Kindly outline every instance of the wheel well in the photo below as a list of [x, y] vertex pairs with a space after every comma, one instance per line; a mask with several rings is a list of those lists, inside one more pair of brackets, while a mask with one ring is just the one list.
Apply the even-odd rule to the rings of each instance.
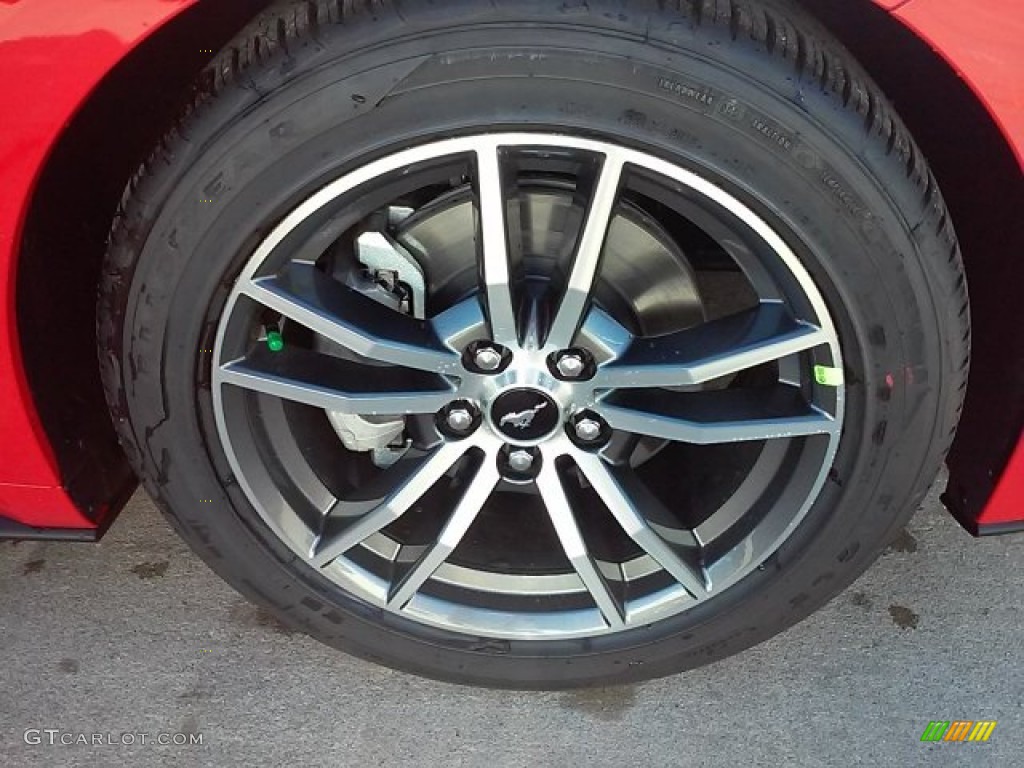
[[1008, 320], [1008, 313], [1018, 312], [1024, 297], [1020, 279], [1020, 254], [1024, 253], [1024, 227], [1019, 216], [1024, 207], [1024, 181], [1016, 155], [985, 106], [945, 60], [904, 25], [867, 0], [799, 0], [834, 33], [882, 86], [921, 148], [938, 181], [961, 244], [971, 299], [972, 323], [972, 361], [965, 408], [948, 461], [950, 478], [944, 502], [970, 531], [987, 502], [1018, 441], [1024, 421], [1024, 323]]
[[25, 221], [17, 271], [16, 312], [25, 372], [40, 419], [58, 461], [62, 482], [77, 505], [89, 514], [122, 498], [131, 487], [133, 477], [110, 424], [98, 370], [95, 342], [96, 290], [108, 232], [127, 181], [191, 99], [193, 84], [214, 54], [268, 4], [269, 0], [240, 0], [229, 3], [198, 2], [152, 34], [105, 77], [67, 126], [41, 170]]
[[[56, 454], [65, 485], [84, 509], [113, 497], [129, 472], [107, 416], [95, 354], [95, 292], [108, 231], [127, 180], [190, 100], [192, 86], [212, 56], [201, 51], [221, 48], [271, 0], [246, 0], [230, 3], [200, 2], [149, 37], [104, 79], [62, 134], [43, 169], [27, 215], [18, 265], [17, 315], [26, 373], [42, 423]], [[985, 108], [944, 59], [870, 0], [798, 0], [836, 35], [866, 67], [890, 97], [928, 159], [945, 196], [962, 245], [972, 296], [975, 348], [967, 405], [950, 461], [952, 472], [948, 503], [968, 522], [983, 506], [1018, 437], [1024, 411], [1024, 399], [1018, 396], [1024, 357], [1024, 324], [1003, 323], [1003, 306], [1018, 307], [1022, 293], [1013, 277], [1016, 254], [1024, 252], [1024, 230], [1015, 217], [1024, 205], [1020, 168], [1011, 148]], [[122, 126], [126, 104], [131, 104], [131, 122]]]

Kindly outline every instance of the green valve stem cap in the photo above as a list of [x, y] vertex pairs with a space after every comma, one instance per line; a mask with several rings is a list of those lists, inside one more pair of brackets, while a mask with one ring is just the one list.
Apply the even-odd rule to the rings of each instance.
[[817, 383], [823, 386], [834, 387], [842, 386], [844, 382], [844, 377], [842, 369], [819, 365], [814, 367], [814, 376]]
[[279, 352], [283, 350], [285, 346], [285, 343], [283, 337], [279, 331], [271, 330], [266, 333], [266, 343], [271, 352]]

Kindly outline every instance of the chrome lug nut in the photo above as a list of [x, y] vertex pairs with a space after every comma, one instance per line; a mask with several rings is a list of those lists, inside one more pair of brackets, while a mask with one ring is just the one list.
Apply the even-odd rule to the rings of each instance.
[[508, 454], [508, 466], [513, 470], [520, 473], [526, 473], [530, 471], [534, 462], [534, 458], [531, 452], [526, 450], [515, 450]]
[[543, 461], [541, 453], [535, 448], [506, 445], [501, 448], [498, 457], [498, 466], [504, 480], [509, 483], [522, 485], [533, 482], [540, 472]]
[[560, 358], [556, 364], [556, 368], [565, 378], [570, 379], [580, 378], [586, 366], [582, 356], [574, 354], [566, 354]]
[[481, 340], [469, 344], [464, 351], [462, 357], [463, 365], [470, 371], [482, 374], [496, 375], [501, 373], [508, 367], [512, 360], [512, 354], [508, 349], [490, 341]]
[[578, 381], [592, 378], [596, 372], [595, 360], [590, 352], [583, 348], [572, 348], [557, 352], [548, 357], [547, 363], [551, 373], [559, 379], [567, 381]]
[[613, 432], [599, 415], [590, 410], [583, 410], [575, 413], [570, 419], [566, 426], [568, 437], [580, 447], [589, 450], [595, 450], [601, 448], [612, 436]]
[[461, 439], [467, 437], [477, 429], [481, 422], [480, 414], [475, 404], [467, 400], [457, 400], [450, 403], [437, 414], [436, 423], [441, 433], [453, 439]]
[[503, 360], [502, 354], [497, 350], [492, 347], [486, 346], [477, 350], [474, 356], [474, 362], [479, 369], [486, 372], [492, 372], [497, 370], [501, 367]]
[[599, 439], [602, 435], [602, 424], [593, 418], [583, 418], [574, 424], [575, 435], [582, 441], [587, 442], [593, 442]]
[[475, 420], [473, 413], [466, 408], [458, 407], [448, 411], [446, 420], [447, 424], [453, 431], [461, 433], [468, 431], [472, 426]]

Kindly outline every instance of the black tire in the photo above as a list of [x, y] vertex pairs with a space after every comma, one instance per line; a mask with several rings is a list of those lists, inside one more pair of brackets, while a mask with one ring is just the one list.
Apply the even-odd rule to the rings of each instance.
[[[677, 3], [521, 0], [378, 3], [319, 1], [275, 4], [218, 57], [194, 106], [133, 179], [116, 223], [100, 289], [98, 337], [107, 398], [123, 444], [146, 488], [194, 550], [237, 590], [325, 643], [397, 668], [456, 682], [519, 688], [556, 688], [624, 683], [678, 672], [734, 654], [799, 622], [854, 581], [907, 521], [931, 483], [952, 440], [965, 386], [969, 339], [967, 293], [956, 239], [937, 186], [921, 154], [882, 94], [845, 50], [795, 4], [779, 0], [683, 0]], [[591, 640], [493, 642], [424, 628], [389, 617], [316, 578], [265, 527], [232, 477], [211, 421], [208, 356], [218, 315], [235, 275], [270, 226], [313, 191], [365, 157], [423, 138], [495, 126], [546, 126], [641, 146], [703, 173], [783, 229], [828, 301], [844, 345], [848, 403], [844, 434], [826, 486], [795, 532], [758, 570], [708, 603], [641, 629]]]

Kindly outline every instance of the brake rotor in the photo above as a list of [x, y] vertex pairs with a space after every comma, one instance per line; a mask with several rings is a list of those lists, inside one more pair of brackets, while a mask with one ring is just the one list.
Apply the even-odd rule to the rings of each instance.
[[[611, 223], [604, 247], [599, 281], [595, 293], [595, 301], [635, 332], [647, 336], [657, 336], [695, 326], [705, 320], [705, 312], [694, 269], [672, 237], [660, 224], [629, 202], [620, 203]], [[427, 296], [434, 307], [447, 305], [475, 291], [478, 284], [475, 209], [472, 190], [466, 187], [440, 197], [401, 221], [394, 238], [417, 258], [427, 276]], [[569, 271], [586, 212], [585, 204], [574, 198], [574, 189], [543, 181], [523, 184], [509, 203], [508, 221], [518, 221], [519, 242], [510, 243], [510, 250], [522, 254], [522, 268], [531, 278], [552, 279]]]

